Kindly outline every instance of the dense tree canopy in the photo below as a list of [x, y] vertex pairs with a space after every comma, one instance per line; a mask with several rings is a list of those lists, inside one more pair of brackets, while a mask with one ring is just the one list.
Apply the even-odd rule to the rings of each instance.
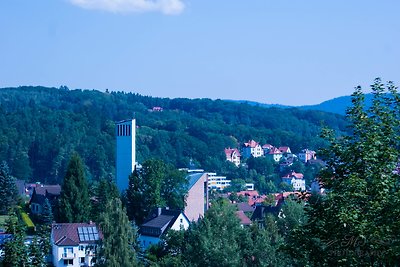
[[161, 160], [155, 159], [151, 159], [144, 162], [140, 170], [135, 170], [129, 178], [129, 186], [126, 192], [126, 197], [128, 213], [130, 219], [134, 219], [137, 224], [141, 224], [151, 210], [158, 207], [169, 207], [172, 209], [178, 209], [183, 210], [185, 206], [185, 197], [187, 193], [187, 188], [188, 182], [185, 177], [184, 173], [179, 171], [172, 166], [165, 163]]
[[[322, 139], [318, 138], [321, 122], [334, 129], [345, 131], [345, 122], [341, 116], [317, 111], [304, 111], [297, 109], [266, 108], [251, 106], [247, 104], [219, 100], [201, 99], [172, 99], [143, 96], [137, 94], [118, 92], [104, 93], [93, 90], [68, 90], [65, 86], [59, 89], [40, 87], [20, 87], [0, 89], [0, 160], [8, 160], [12, 174], [18, 178], [46, 183], [62, 183], [71, 153], [76, 150], [81, 156], [87, 168], [85, 172], [88, 179], [98, 180], [114, 173], [115, 159], [115, 121], [131, 118], [135, 114], [139, 127], [137, 131], [137, 157], [140, 163], [150, 158], [158, 157], [178, 167], [186, 167], [191, 159], [200, 167], [212, 171], [220, 172], [224, 163], [223, 148], [228, 147], [236, 147], [238, 143], [253, 139], [265, 143], [270, 143], [277, 146], [286, 145], [296, 152], [303, 148], [317, 148], [324, 144]], [[163, 108], [162, 112], [151, 111], [155, 105]]]
[[372, 86], [373, 98], [371, 107], [365, 109], [364, 102], [364, 95], [359, 87], [355, 90], [352, 100], [353, 105], [347, 112], [352, 134], [341, 138], [335, 138], [332, 131], [326, 131], [325, 135], [331, 142], [330, 147], [325, 151], [327, 163], [327, 167], [321, 175], [320, 181], [328, 192], [325, 196], [315, 195], [310, 197], [307, 212], [309, 220], [305, 227], [294, 235], [294, 242], [291, 242], [293, 255], [302, 265], [309, 261], [316, 266], [330, 266], [338, 264], [342, 266], [396, 266], [400, 261], [400, 247], [399, 243], [400, 229], [399, 215], [400, 209], [399, 171], [398, 166], [400, 154], [400, 126], [400, 98], [393, 83], [388, 83], [386, 87], [379, 78]]

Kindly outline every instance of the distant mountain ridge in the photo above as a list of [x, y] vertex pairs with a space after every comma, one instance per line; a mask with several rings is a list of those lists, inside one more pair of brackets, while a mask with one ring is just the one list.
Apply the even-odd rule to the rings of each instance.
[[[336, 98], [335, 98], [322, 102], [319, 104], [312, 105], [296, 106], [290, 106], [278, 104], [272, 104], [260, 103], [255, 101], [241, 100], [226, 100], [239, 103], [245, 103], [249, 105], [267, 108], [275, 107], [278, 108], [296, 108], [304, 110], [312, 110], [328, 112], [342, 115], [346, 115], [346, 111], [351, 105], [351, 96], [341, 96]], [[366, 106], [370, 106], [372, 101], [373, 95], [371, 94], [365, 94], [365, 98]]]

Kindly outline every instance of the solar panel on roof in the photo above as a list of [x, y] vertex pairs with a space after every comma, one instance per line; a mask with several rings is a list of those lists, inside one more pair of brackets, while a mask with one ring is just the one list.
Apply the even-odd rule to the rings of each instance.
[[81, 241], [95, 241], [99, 240], [99, 236], [98, 231], [96, 227], [78, 227], [78, 233], [80, 242]]

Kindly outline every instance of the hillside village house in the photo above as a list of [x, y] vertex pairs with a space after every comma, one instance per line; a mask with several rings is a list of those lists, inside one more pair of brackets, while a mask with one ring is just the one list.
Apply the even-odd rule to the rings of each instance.
[[299, 160], [305, 163], [306, 163], [310, 160], [315, 160], [316, 158], [316, 152], [308, 149], [303, 149], [298, 155]]
[[140, 244], [143, 249], [147, 249], [150, 245], [159, 243], [163, 235], [169, 230], [186, 230], [189, 226], [189, 220], [183, 212], [176, 210], [171, 210], [167, 208], [158, 208], [152, 211], [144, 223], [140, 226], [139, 231], [139, 240]]
[[30, 207], [32, 214], [39, 215], [42, 213], [46, 197], [52, 205], [57, 200], [60, 195], [61, 191], [61, 186], [59, 185], [46, 185], [38, 184], [33, 190], [32, 196], [30, 202]]
[[52, 262], [55, 267], [60, 267], [69, 266], [73, 267], [86, 266], [94, 266], [94, 260], [97, 242], [103, 238], [102, 234], [96, 224], [92, 223], [56, 223], [52, 225], [51, 237], [52, 253]]
[[231, 162], [235, 164], [238, 167], [240, 164], [240, 159], [241, 155], [238, 150], [239, 149], [233, 148], [234, 149], [229, 148], [225, 148], [224, 153], [225, 151], [226, 159], [226, 160]]
[[244, 158], [248, 158], [251, 156], [255, 157], [260, 157], [264, 155], [264, 152], [262, 148], [259, 143], [253, 140], [251, 140], [243, 144], [242, 149], [242, 155]]
[[267, 155], [274, 146], [273, 146], [270, 144], [266, 144], [262, 146], [263, 151], [264, 155]]
[[273, 147], [275, 148], [270, 149], [270, 152], [269, 150], [268, 156], [270, 156], [275, 162], [279, 162], [283, 155], [281, 151], [277, 148]]
[[281, 146], [283, 147], [279, 147], [278, 149], [281, 153], [286, 154], [291, 154], [291, 152], [290, 147], [286, 146]]
[[292, 172], [282, 177], [282, 182], [284, 182], [292, 186], [295, 191], [304, 191], [306, 190], [304, 176], [303, 174], [292, 171]]

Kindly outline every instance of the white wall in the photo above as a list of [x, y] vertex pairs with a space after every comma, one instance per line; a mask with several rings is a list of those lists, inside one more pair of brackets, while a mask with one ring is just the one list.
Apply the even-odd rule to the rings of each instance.
[[178, 217], [175, 222], [171, 227], [172, 230], [178, 230], [176, 231], [183, 230], [187, 230], [189, 226], [189, 222], [182, 213], [178, 216]]

